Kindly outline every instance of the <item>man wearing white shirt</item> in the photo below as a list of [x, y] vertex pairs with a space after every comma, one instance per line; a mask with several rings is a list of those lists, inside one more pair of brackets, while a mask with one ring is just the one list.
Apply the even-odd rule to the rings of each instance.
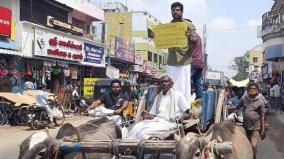
[[143, 114], [144, 120], [136, 124], [133, 128], [129, 134], [128, 139], [148, 139], [152, 136], [161, 132], [165, 132], [176, 128], [175, 120], [180, 120], [189, 119], [191, 115], [190, 116], [190, 111], [188, 105], [184, 96], [180, 93], [176, 91], [172, 88], [173, 84], [173, 81], [171, 77], [166, 75], [161, 78], [161, 82], [162, 90], [157, 96], [154, 101], [153, 105], [150, 112], [144, 112]]
[[277, 110], [275, 111], [280, 110], [281, 106], [281, 89], [278, 83], [276, 82], [275, 82], [272, 88], [273, 94], [273, 102], [272, 109]]

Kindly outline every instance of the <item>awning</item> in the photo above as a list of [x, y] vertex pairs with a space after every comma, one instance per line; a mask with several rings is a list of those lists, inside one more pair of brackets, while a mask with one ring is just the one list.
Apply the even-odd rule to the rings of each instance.
[[248, 79], [241, 81], [235, 81], [234, 79], [230, 79], [229, 82], [233, 85], [231, 86], [240, 87], [247, 87], [248, 82], [249, 84], [249, 79]]
[[13, 55], [24, 57], [32, 57], [27, 55], [28, 54], [23, 54], [22, 52], [13, 50], [4, 49], [0, 49], [0, 54], [4, 54]]

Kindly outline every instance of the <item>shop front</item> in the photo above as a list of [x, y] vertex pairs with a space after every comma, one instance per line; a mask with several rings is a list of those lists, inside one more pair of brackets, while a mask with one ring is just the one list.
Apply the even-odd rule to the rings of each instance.
[[24, 58], [22, 57], [29, 57], [32, 55], [21, 53], [16, 46], [15, 37], [15, 28], [13, 14], [12, 7], [8, 8], [0, 6], [0, 61], [0, 92], [12, 92], [17, 93], [22, 91], [23, 90], [23, 86], [25, 75], [24, 62]]
[[21, 47], [23, 52], [33, 52], [33, 57], [27, 61], [26, 65], [27, 69], [31, 70], [30, 76], [36, 83], [38, 90], [44, 86], [45, 86], [54, 93], [63, 92], [67, 85], [72, 85], [72, 89], [77, 89], [79, 95], [83, 95], [84, 83], [84, 78], [101, 77], [105, 75], [105, 63], [104, 46], [80, 37], [68, 34], [58, 31], [42, 26], [27, 22], [22, 22], [19, 28], [22, 28], [21, 37]]
[[143, 62], [143, 72], [139, 77], [138, 79], [139, 83], [143, 83], [152, 84], [158, 85], [159, 81], [159, 78], [157, 77], [158, 73], [158, 69], [157, 69], [156, 65], [149, 61], [145, 60]]

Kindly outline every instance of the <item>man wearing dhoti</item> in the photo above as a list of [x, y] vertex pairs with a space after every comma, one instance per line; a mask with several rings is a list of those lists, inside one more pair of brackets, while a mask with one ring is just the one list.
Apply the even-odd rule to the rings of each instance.
[[170, 76], [172, 76], [175, 83], [176, 83], [174, 86], [175, 90], [180, 92], [185, 96], [188, 103], [190, 102], [191, 92], [191, 75], [192, 49], [190, 43], [195, 42], [197, 39], [195, 30], [196, 30], [191, 20], [185, 19], [183, 19], [183, 6], [180, 2], [176, 2], [171, 5], [171, 11], [173, 19], [170, 23], [181, 22], [185, 22], [187, 25], [187, 29], [185, 33], [188, 38], [188, 43], [187, 47], [181, 48], [176, 48], [178, 47], [168, 49], [167, 72]]
[[166, 132], [176, 128], [175, 120], [182, 120], [190, 118], [190, 109], [184, 96], [180, 93], [176, 91], [172, 88], [173, 84], [173, 79], [169, 75], [165, 75], [161, 77], [161, 84], [162, 90], [156, 97], [150, 112], [143, 113], [144, 120], [136, 124], [133, 128], [129, 134], [128, 139], [148, 139], [152, 136], [154, 136], [159, 133]]

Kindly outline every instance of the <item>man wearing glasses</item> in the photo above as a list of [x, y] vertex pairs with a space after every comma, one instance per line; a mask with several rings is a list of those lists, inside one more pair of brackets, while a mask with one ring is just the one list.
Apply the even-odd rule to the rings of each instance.
[[244, 109], [244, 117], [243, 124], [245, 131], [246, 129], [247, 136], [251, 143], [254, 155], [254, 159], [256, 159], [257, 143], [259, 138], [264, 139], [265, 137], [265, 119], [264, 121], [265, 113], [265, 104], [258, 92], [259, 91], [259, 87], [256, 83], [252, 82], [248, 84], [247, 93], [247, 95], [244, 95], [240, 100], [237, 106], [233, 107], [239, 110], [242, 106]]
[[[105, 111], [113, 113], [114, 116], [112, 116], [111, 120], [115, 121], [118, 124], [120, 124], [122, 120], [121, 116], [123, 112], [123, 110], [127, 108], [129, 100], [129, 97], [127, 93], [123, 93], [121, 90], [121, 81], [117, 79], [113, 79], [111, 83], [112, 91], [109, 93], [103, 94], [98, 100], [94, 101], [88, 109], [88, 111], [94, 109], [97, 111]], [[102, 104], [104, 104], [106, 109], [102, 108], [104, 107], [98, 107]]]

